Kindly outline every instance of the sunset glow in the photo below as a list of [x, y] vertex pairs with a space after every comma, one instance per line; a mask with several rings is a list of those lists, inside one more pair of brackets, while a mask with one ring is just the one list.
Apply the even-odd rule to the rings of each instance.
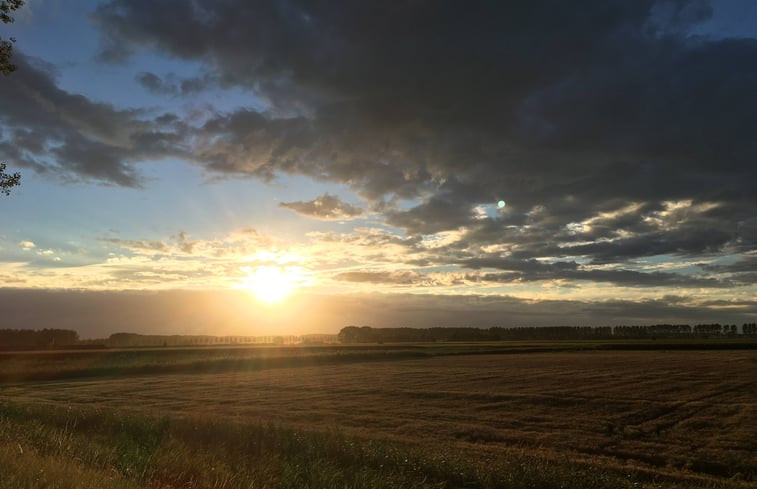
[[253, 270], [249, 269], [245, 271], [249, 274], [243, 279], [242, 288], [248, 290], [252, 293], [260, 300], [267, 303], [275, 303], [281, 301], [292, 293], [295, 289], [303, 284], [304, 278], [301, 270], [297, 267], [264, 266], [260, 266]]
[[[564, 2], [455, 2], [409, 3], [390, 9], [378, 2], [283, 2], [190, 1], [177, 18], [175, 1], [85, 0], [60, 9], [41, 0], [23, 2], [12, 23], [0, 23], [0, 40], [13, 38], [12, 73], [0, 78], [0, 161], [8, 177], [20, 172], [22, 181], [0, 197], [0, 301], [7, 327], [58, 327], [63, 318], [95, 337], [138, 327], [146, 331], [240, 332], [337, 331], [344, 325], [401, 326], [740, 323], [757, 321], [757, 153], [753, 142], [757, 97], [750, 81], [757, 78], [757, 2], [746, 0], [669, 0]], [[104, 311], [105, 322], [94, 313], [101, 302], [136, 311], [155, 306], [155, 312], [127, 321], [123, 313]], [[221, 299], [188, 303], [193, 293], [242, 299], [228, 319]], [[276, 318], [301, 303], [322, 312], [303, 311], [292, 323]], [[72, 307], [61, 291], [69, 291], [91, 308]]]

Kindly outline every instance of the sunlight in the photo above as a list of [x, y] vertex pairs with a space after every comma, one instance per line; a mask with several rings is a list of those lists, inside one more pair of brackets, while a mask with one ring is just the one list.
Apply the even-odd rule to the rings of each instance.
[[288, 267], [265, 265], [267, 266], [258, 266], [254, 270], [248, 267], [242, 269], [248, 274], [243, 280], [241, 287], [251, 292], [260, 300], [269, 303], [279, 302], [289, 295], [295, 289], [303, 285], [305, 280], [301, 267], [287, 266]]

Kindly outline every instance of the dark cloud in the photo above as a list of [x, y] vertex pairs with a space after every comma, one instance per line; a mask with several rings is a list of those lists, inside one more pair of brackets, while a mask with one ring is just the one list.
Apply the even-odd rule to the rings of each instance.
[[[481, 219], [469, 225], [460, 239], [438, 250], [438, 263], [462, 265], [472, 267], [485, 267], [487, 262], [493, 262], [498, 269], [501, 263], [518, 268], [539, 257], [550, 263], [557, 261], [572, 261], [579, 257], [589, 259], [592, 264], [625, 264], [636, 259], [664, 255], [667, 263], [673, 257], [710, 257], [754, 250], [755, 240], [750, 234], [749, 218], [745, 206], [737, 204], [679, 202], [662, 205], [645, 203], [603, 206], [591, 217], [578, 221], [569, 204], [554, 213], [543, 207], [534, 208], [524, 216], [507, 214], [494, 218]], [[496, 254], [485, 250], [489, 247], [499, 248]]]
[[168, 246], [164, 243], [160, 241], [136, 240], [128, 240], [113, 238], [101, 238], [101, 241], [112, 244], [114, 244], [122, 248], [137, 251], [152, 253], [163, 253], [169, 250]]
[[203, 334], [212, 330], [214, 334], [241, 334], [250, 335], [320, 332], [336, 333], [341, 327], [353, 324], [387, 327], [412, 326], [416, 327], [451, 326], [491, 327], [496, 326], [601, 325], [672, 323], [736, 323], [753, 322], [757, 316], [757, 304], [753, 301], [718, 301], [699, 304], [670, 299], [634, 301], [626, 300], [602, 301], [528, 300], [505, 296], [396, 294], [300, 295], [291, 297], [286, 308], [268, 309], [263, 315], [246, 292], [176, 291], [142, 292], [49, 290], [0, 288], [0, 307], [4, 312], [4, 327], [9, 328], [68, 328], [76, 330], [85, 338], [100, 337], [123, 331], [150, 334]]
[[108, 104], [94, 102], [82, 95], [67, 92], [56, 86], [54, 68], [16, 52], [13, 59], [19, 69], [4, 80], [0, 96], [0, 124], [6, 128], [0, 146], [0, 158], [12, 160], [16, 166], [26, 167], [67, 180], [91, 180], [103, 183], [131, 187], [141, 187], [142, 180], [133, 163], [149, 159], [159, 158], [180, 152], [180, 136], [174, 132], [160, 131], [137, 110], [119, 110]]
[[705, 265], [703, 268], [714, 271], [731, 272], [757, 272], [757, 255], [750, 255], [748, 256], [744, 256], [733, 262], [734, 263], [719, 265]]
[[[611, 284], [626, 287], [676, 287], [725, 288], [735, 286], [732, 280], [703, 276], [689, 275], [667, 272], [645, 272], [621, 269], [610, 270], [598, 269], [587, 269], [579, 266], [574, 262], [569, 263], [559, 262], [550, 264], [532, 261], [521, 262], [504, 260], [499, 263], [493, 262], [484, 266], [507, 271], [502, 272], [488, 272], [464, 273], [459, 270], [445, 271], [443, 279], [415, 271], [377, 271], [363, 270], [338, 273], [332, 278], [339, 281], [406, 286], [411, 285], [422, 286], [480, 284], [514, 284], [528, 282], [565, 280], [575, 284], [580, 281]], [[472, 268], [480, 268], [475, 264], [465, 264]]]
[[163, 78], [151, 72], [140, 72], [135, 78], [145, 89], [154, 94], [174, 96], [181, 95], [191, 95], [204, 90], [217, 83], [217, 81], [213, 76], [207, 75], [200, 77], [194, 77], [181, 79], [172, 73]]
[[400, 228], [411, 230], [415, 233], [428, 234], [458, 228], [470, 224], [473, 218], [473, 202], [480, 198], [482, 185], [477, 183], [463, 183], [453, 176], [439, 186], [438, 190], [421, 204], [409, 210], [405, 211], [390, 209], [385, 212], [387, 223]]
[[617, 300], [591, 303], [586, 306], [595, 317], [611, 317], [616, 316], [622, 318], [624, 323], [648, 324], [652, 322], [659, 323], [672, 323], [677, 322], [693, 324], [713, 322], [734, 323], [741, 323], [745, 319], [750, 322], [756, 315], [755, 304], [741, 301], [726, 301], [706, 302], [700, 305], [692, 306], [680, 303], [670, 303], [667, 298], [656, 300], [649, 299], [636, 302], [624, 300]]
[[399, 285], [417, 285], [430, 281], [424, 278], [424, 275], [417, 272], [409, 271], [351, 271], [339, 273], [333, 276], [334, 280], [358, 283], [371, 283]]
[[[702, 269], [700, 274], [632, 269], [634, 259], [658, 256], [713, 257], [753, 251], [757, 245], [757, 91], [757, 40], [689, 36], [691, 28], [711, 15], [710, 3], [700, 0], [588, 0], [580, 6], [557, 0], [497, 2], [316, 2], [132, 0], [109, 0], [92, 15], [103, 34], [102, 58], [118, 63], [142, 48], [201, 63], [204, 75], [184, 80], [173, 74], [140, 73], [136, 79], [150, 92], [174, 97], [210, 87], [240, 88], [265, 101], [265, 110], [242, 108], [189, 122], [167, 113], [151, 121], [144, 112], [120, 110], [56, 88], [52, 70], [18, 56], [19, 68], [0, 95], [0, 119], [6, 128], [0, 141], [0, 156], [38, 171], [126, 186], [141, 185], [135, 162], [167, 156], [185, 158], [220, 176], [255, 176], [269, 181], [284, 172], [347, 185], [367, 201], [379, 220], [402, 231], [410, 262], [498, 270], [500, 280], [586, 280], [623, 285], [720, 287], [753, 283], [752, 270]], [[283, 207], [322, 219], [345, 219], [361, 215], [361, 210], [327, 194], [312, 201], [282, 203]], [[432, 250], [424, 249], [423, 237], [446, 231], [460, 232], [459, 238]], [[500, 198], [508, 202], [506, 209], [481, 211], [481, 205], [493, 206]]]
[[155, 94], [172, 95], [176, 94], [176, 87], [163, 81], [158, 75], [148, 72], [141, 72], [134, 78], [146, 89]]
[[479, 257], [461, 260], [457, 263], [471, 269], [492, 268], [497, 269], [517, 271], [532, 273], [567, 271], [576, 270], [580, 266], [575, 262], [557, 262], [549, 263], [538, 261], [534, 259], [523, 260], [496, 256], [491, 256], [487, 257]]
[[121, 248], [141, 253], [154, 254], [169, 254], [175, 250], [179, 251], [186, 254], [192, 254], [197, 242], [189, 240], [189, 235], [184, 232], [180, 232], [166, 241], [144, 240], [133, 240], [114, 238], [100, 238], [100, 241], [115, 245]]
[[[116, 61], [138, 49], [156, 49], [171, 56], [201, 62], [218, 76], [220, 86], [241, 86], [268, 101], [267, 114], [244, 109], [212, 119], [197, 133], [194, 158], [208, 169], [222, 174], [272, 177], [279, 171], [347, 184], [365, 197], [385, 203], [387, 222], [415, 235], [477, 225], [472, 210], [478, 204], [507, 199], [509, 214], [492, 233], [510, 234], [507, 225], [524, 221], [537, 205], [543, 210], [540, 229], [521, 229], [534, 237], [562, 231], [567, 224], [591, 218], [611, 204], [638, 202], [651, 208], [667, 201], [717, 202], [734, 210], [724, 221], [692, 224], [688, 233], [669, 237], [666, 231], [637, 243], [599, 245], [598, 238], [612, 233], [612, 223], [594, 229], [597, 248], [574, 249], [603, 261], [629, 255], [711, 252], [740, 237], [733, 231], [757, 211], [756, 157], [757, 95], [753, 89], [757, 71], [757, 41], [750, 39], [710, 39], [688, 35], [689, 28], [712, 14], [708, 2], [697, 0], [592, 0], [577, 6], [557, 0], [501, 2], [419, 2], [388, 5], [384, 2], [246, 2], [201, 0], [188, 5], [176, 1], [110, 0], [93, 14], [104, 35], [104, 56]], [[410, 209], [393, 206], [391, 197], [420, 199], [420, 204]], [[746, 248], [756, 244], [751, 234]]]
[[710, 273], [729, 274], [733, 282], [743, 285], [753, 285], [757, 284], [757, 255], [753, 254], [739, 257], [738, 259], [727, 264], [706, 264], [702, 265], [702, 269]]
[[598, 262], [604, 263], [627, 259], [627, 258], [668, 254], [693, 255], [717, 251], [735, 237], [730, 233], [718, 232], [711, 228], [704, 232], [700, 228], [688, 233], [678, 230], [668, 232], [662, 231], [638, 235], [631, 238], [608, 242], [601, 241], [567, 247], [564, 252], [570, 254], [592, 256]]
[[328, 220], [338, 220], [351, 219], [359, 216], [363, 213], [363, 209], [343, 201], [338, 197], [327, 193], [318, 197], [311, 201], [281, 202], [278, 207], [286, 208], [294, 211], [299, 214], [314, 218]]
[[552, 270], [534, 273], [481, 274], [477, 281], [506, 282], [552, 280], [586, 281], [591, 282], [609, 283], [620, 286], [631, 287], [678, 287], [725, 288], [733, 286], [732, 281], [705, 277], [663, 272], [652, 272], [648, 273], [631, 270], [622, 270], [580, 269], [582, 270]]
[[197, 243], [190, 240], [188, 234], [184, 232], [179, 232], [175, 238], [177, 242], [179, 249], [183, 252], [188, 254], [192, 254]]

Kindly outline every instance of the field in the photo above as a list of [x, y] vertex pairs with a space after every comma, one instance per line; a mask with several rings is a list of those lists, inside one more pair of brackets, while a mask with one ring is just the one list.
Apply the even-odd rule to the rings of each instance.
[[752, 349], [708, 350], [680, 346], [629, 342], [626, 348], [609, 351], [600, 344], [545, 343], [288, 348], [149, 350], [114, 352], [23, 353], [0, 355], [0, 468], [0, 487], [152, 487], [156, 488], [329, 487], [576, 487], [712, 487], [733, 488], [752, 487], [757, 477], [757, 351]]

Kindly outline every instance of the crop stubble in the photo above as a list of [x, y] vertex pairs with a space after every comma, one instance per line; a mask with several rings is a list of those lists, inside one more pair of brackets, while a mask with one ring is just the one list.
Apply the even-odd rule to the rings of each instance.
[[0, 397], [22, 402], [82, 405], [135, 410], [155, 415], [220, 416], [279, 423], [320, 430], [337, 429], [345, 433], [374, 438], [397, 439], [422, 445], [451, 446], [491, 453], [514, 447], [579, 460], [597, 459], [614, 466], [631, 465], [661, 472], [684, 471], [719, 477], [738, 477], [754, 472], [757, 465], [757, 388], [754, 383], [757, 354], [751, 351], [692, 351], [684, 352], [578, 352], [459, 356], [209, 374], [156, 375], [92, 380], [42, 382], [0, 387]]

